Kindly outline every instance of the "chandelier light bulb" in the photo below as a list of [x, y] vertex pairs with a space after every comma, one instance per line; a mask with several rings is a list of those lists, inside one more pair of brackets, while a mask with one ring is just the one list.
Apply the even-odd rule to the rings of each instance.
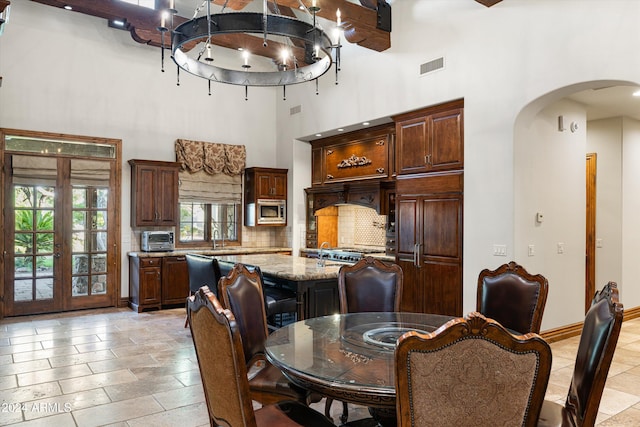
[[206, 46], [206, 51], [207, 53], [205, 59], [207, 61], [213, 61], [213, 58], [211, 49], [211, 45], [208, 43]]
[[342, 26], [341, 25], [341, 13], [339, 7], [336, 11], [336, 22], [338, 27]]
[[242, 56], [244, 60], [243, 68], [248, 68], [249, 66], [248, 61], [250, 54], [247, 50], [245, 50], [242, 52]]

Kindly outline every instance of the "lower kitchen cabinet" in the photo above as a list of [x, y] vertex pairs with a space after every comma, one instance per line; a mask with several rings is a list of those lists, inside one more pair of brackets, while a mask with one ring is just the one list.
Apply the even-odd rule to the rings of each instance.
[[129, 301], [131, 308], [139, 312], [149, 309], [159, 309], [166, 305], [184, 304], [189, 291], [188, 274], [185, 256], [155, 257], [144, 257], [130, 256], [130, 278]]
[[153, 308], [158, 309], [161, 307], [161, 270], [162, 258], [148, 258], [130, 257], [130, 278], [129, 301], [131, 308], [139, 312], [144, 310]]
[[185, 256], [171, 256], [162, 258], [162, 305], [181, 304], [186, 304], [186, 299], [189, 293], [189, 279], [187, 265]]

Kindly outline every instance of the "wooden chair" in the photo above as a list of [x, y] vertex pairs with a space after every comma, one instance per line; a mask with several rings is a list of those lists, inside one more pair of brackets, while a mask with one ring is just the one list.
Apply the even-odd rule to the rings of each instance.
[[549, 401], [544, 401], [539, 421], [538, 426], [594, 426], [601, 398], [620, 332], [624, 311], [623, 305], [619, 301], [619, 296], [616, 282], [609, 282], [602, 290], [596, 293], [591, 306], [585, 317], [583, 329], [581, 335], [573, 374], [566, 401], [564, 405]]
[[[287, 314], [296, 317], [298, 306], [297, 295], [295, 291], [290, 290], [265, 281], [258, 266], [244, 264], [249, 271], [257, 270], [260, 274], [263, 286], [263, 293], [265, 300], [266, 311], [268, 328], [270, 332], [282, 326], [283, 322], [283, 316]], [[222, 276], [228, 275], [232, 268], [232, 264], [225, 263], [221, 266]]]
[[[338, 288], [341, 313], [372, 312], [389, 312], [400, 311], [400, 304], [402, 299], [403, 273], [401, 267], [394, 263], [387, 263], [372, 257], [365, 257], [352, 265], [345, 265], [340, 268], [338, 276]], [[345, 424], [348, 418], [348, 405], [343, 401], [343, 410], [340, 423]], [[333, 399], [327, 398], [325, 405], [325, 415], [329, 417]]]
[[[195, 254], [189, 254], [185, 255], [189, 280], [190, 295], [194, 294], [203, 286], [207, 285], [214, 293], [217, 292], [217, 284], [221, 276], [220, 268], [217, 259], [212, 257]], [[188, 316], [185, 321], [185, 329], [188, 325]]]
[[532, 275], [515, 262], [511, 261], [492, 271], [487, 269], [481, 271], [478, 279], [477, 296], [477, 305], [476, 310], [487, 317], [495, 320], [508, 329], [522, 334], [530, 332], [539, 333], [548, 292], [548, 280], [540, 274]]
[[340, 268], [338, 276], [338, 287], [341, 313], [368, 312], [388, 312], [399, 311], [402, 296], [403, 274], [401, 267], [393, 263], [387, 263], [372, 257], [366, 257], [351, 265], [345, 265]]
[[230, 310], [225, 310], [213, 293], [205, 286], [188, 299], [187, 311], [193, 340], [198, 361], [211, 426], [256, 427], [294, 427], [298, 426], [317, 427], [335, 427], [331, 421], [318, 412], [296, 401], [289, 401], [265, 406], [254, 411], [250, 396], [243, 347], [238, 324]]
[[247, 370], [256, 371], [249, 380], [249, 385], [252, 399], [264, 404], [269, 404], [284, 400], [295, 400], [308, 404], [310, 400], [310, 392], [292, 384], [283, 376], [280, 370], [267, 361], [264, 351], [265, 342], [268, 336], [268, 330], [260, 270], [255, 266], [251, 272], [245, 265], [239, 263], [234, 265], [228, 275], [221, 278], [218, 284], [218, 295], [224, 307], [230, 309], [235, 317], [241, 337]]
[[513, 335], [498, 323], [478, 313], [470, 313], [467, 319], [461, 318], [453, 319], [432, 333], [407, 332], [398, 339], [395, 355], [397, 426], [481, 427], [508, 426], [535, 426], [543, 403], [551, 367], [551, 348], [538, 334]]

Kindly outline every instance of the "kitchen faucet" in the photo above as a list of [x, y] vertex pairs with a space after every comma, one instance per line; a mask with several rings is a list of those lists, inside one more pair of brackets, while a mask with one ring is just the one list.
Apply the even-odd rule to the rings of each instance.
[[326, 241], [321, 244], [319, 254], [319, 258], [317, 264], [317, 266], [322, 267], [324, 267], [326, 262], [326, 261], [323, 257], [323, 250], [326, 244], [327, 249], [330, 249], [330, 243]]

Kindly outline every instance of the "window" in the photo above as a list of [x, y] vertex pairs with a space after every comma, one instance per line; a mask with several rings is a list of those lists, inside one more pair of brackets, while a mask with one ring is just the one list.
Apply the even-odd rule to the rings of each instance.
[[241, 242], [240, 229], [241, 219], [240, 214], [241, 210], [239, 204], [183, 202], [180, 205], [180, 218], [178, 246], [202, 246], [203, 243], [213, 245], [214, 240], [219, 244], [229, 242], [233, 245]]

